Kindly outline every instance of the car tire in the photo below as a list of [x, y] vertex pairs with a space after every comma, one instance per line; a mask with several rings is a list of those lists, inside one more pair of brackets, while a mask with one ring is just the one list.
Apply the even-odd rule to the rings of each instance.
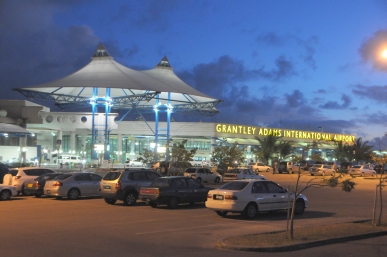
[[302, 214], [304, 212], [305, 206], [304, 201], [302, 200], [297, 200], [295, 204], [295, 214]]
[[243, 214], [244, 217], [248, 219], [252, 219], [255, 218], [258, 212], [258, 209], [256, 205], [257, 204], [249, 203], [245, 208], [242, 214]]
[[259, 173], [259, 169], [258, 168], [254, 170], [256, 171], [254, 172]]
[[199, 176], [196, 180], [199, 182], [202, 182], [202, 178], [200, 177]]
[[171, 209], [175, 209], [179, 206], [178, 205], [179, 202], [177, 197], [171, 197], [168, 202], [168, 207]]
[[216, 177], [214, 182], [217, 184], [218, 183], [220, 183], [220, 178], [218, 177]]
[[361, 174], [361, 177], [364, 177], [365, 175], [363, 171]]
[[132, 192], [127, 192], [124, 197], [123, 202], [124, 205], [127, 206], [132, 206], [136, 204], [137, 198], [136, 194]]
[[78, 199], [80, 195], [80, 191], [78, 189], [74, 188], [73, 188], [69, 190], [67, 195], [70, 200], [74, 200]]
[[9, 200], [11, 196], [11, 192], [8, 190], [3, 190], [0, 194], [0, 200]]
[[107, 204], [114, 205], [117, 200], [118, 199], [104, 198], [104, 200]]
[[149, 202], [148, 204], [153, 208], [156, 208], [157, 207], [157, 203], [153, 202]]
[[21, 194], [24, 196], [28, 195], [27, 194], [24, 189], [24, 185], [21, 190]]
[[228, 212], [226, 211], [215, 211], [217, 215], [222, 216], [220, 217], [225, 217], [226, 216]]
[[269, 167], [266, 171], [266, 172], [270, 172], [270, 168]]

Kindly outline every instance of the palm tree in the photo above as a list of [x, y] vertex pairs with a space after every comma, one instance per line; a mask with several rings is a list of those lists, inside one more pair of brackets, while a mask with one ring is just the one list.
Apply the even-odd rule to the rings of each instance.
[[260, 146], [255, 148], [252, 150], [255, 155], [260, 156], [264, 163], [268, 163], [269, 159], [273, 160], [277, 155], [280, 158], [284, 158], [288, 156], [293, 152], [292, 143], [293, 142], [287, 141], [280, 141], [281, 137], [273, 135], [268, 135], [270, 136], [261, 137], [257, 137], [256, 135], [255, 139], [259, 142]]

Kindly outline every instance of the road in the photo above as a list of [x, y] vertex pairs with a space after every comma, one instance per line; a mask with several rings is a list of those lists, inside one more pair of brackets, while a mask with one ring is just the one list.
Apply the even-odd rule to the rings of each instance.
[[[61, 200], [43, 197], [18, 196], [9, 201], [0, 202], [1, 215], [0, 224], [1, 229], [0, 248], [0, 256], [140, 256], [257, 256], [258, 253], [232, 251], [216, 248], [216, 243], [220, 239], [232, 236], [258, 233], [286, 229], [286, 211], [267, 214], [259, 214], [255, 220], [243, 220], [240, 215], [232, 214], [222, 218], [198, 203], [194, 206], [182, 205], [174, 211], [162, 206], [154, 209], [141, 202], [135, 206], [127, 207], [118, 202], [114, 205], [109, 205], [99, 198], [86, 198], [73, 201], [65, 199]], [[356, 189], [349, 193], [345, 193], [339, 188], [309, 188], [305, 193], [310, 203], [304, 214], [295, 219], [295, 228], [340, 222], [368, 219], [372, 218], [372, 210], [377, 180], [356, 178]], [[325, 246], [286, 253], [286, 256], [341, 256], [347, 255], [372, 257], [377, 256], [387, 256], [387, 237], [375, 238]], [[296, 175], [262, 173], [285, 187], [293, 188], [297, 177]], [[285, 253], [259, 253], [262, 256], [283, 256]], [[300, 183], [302, 188], [312, 176], [303, 176]]]

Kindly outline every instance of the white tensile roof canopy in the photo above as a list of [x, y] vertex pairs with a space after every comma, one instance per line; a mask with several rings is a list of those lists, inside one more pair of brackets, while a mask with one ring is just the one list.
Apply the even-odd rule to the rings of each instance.
[[211, 116], [219, 112], [215, 107], [221, 100], [212, 98], [191, 87], [176, 76], [166, 57], [164, 57], [156, 67], [150, 70], [139, 71], [131, 69], [118, 63], [111, 57], [102, 43], [98, 47], [90, 63], [76, 72], [63, 78], [50, 82], [26, 88], [14, 88], [13, 90], [21, 93], [29, 98], [34, 98], [51, 100], [55, 100], [55, 104], [63, 109], [90, 106], [91, 98], [103, 98], [110, 97], [113, 109], [130, 109], [135, 108], [144, 112], [151, 112], [155, 103], [172, 105], [175, 111], [189, 111]]

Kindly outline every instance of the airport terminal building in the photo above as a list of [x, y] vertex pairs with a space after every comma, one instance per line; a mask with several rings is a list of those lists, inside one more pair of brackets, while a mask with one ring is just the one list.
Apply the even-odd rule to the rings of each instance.
[[[34, 160], [43, 163], [52, 163], [62, 154], [79, 156], [83, 159], [103, 166], [109, 163], [124, 163], [127, 158], [134, 160], [146, 149], [160, 152], [167, 151], [166, 144], [171, 139], [175, 142], [179, 140], [187, 140], [186, 149], [198, 148], [194, 160], [200, 162], [210, 161], [213, 149], [225, 139], [230, 143], [237, 142], [239, 147], [244, 150], [246, 160], [255, 160], [250, 147], [258, 144], [256, 137], [275, 135], [282, 137], [284, 141], [294, 141], [294, 155], [301, 155], [301, 147], [316, 141], [319, 141], [319, 149], [309, 149], [307, 156], [317, 153], [327, 160], [333, 160], [332, 150], [336, 142], [340, 141], [351, 144], [356, 140], [353, 135], [335, 134], [323, 132], [292, 130], [282, 128], [270, 128], [255, 126], [248, 124], [231, 124], [200, 122], [176, 122], [170, 117], [174, 113], [179, 113], [212, 116], [220, 112], [215, 108], [222, 100], [208, 96], [190, 86], [177, 77], [166, 56], [151, 70], [134, 70], [120, 64], [111, 57], [104, 46], [100, 44], [88, 65], [65, 77], [51, 82], [26, 88], [12, 88], [30, 100], [0, 100], [0, 162], [11, 160], [27, 162]], [[53, 112], [47, 107], [31, 102], [31, 100], [52, 100], [63, 111]], [[153, 121], [145, 121], [144, 116], [154, 115]], [[133, 113], [142, 119], [128, 119]], [[90, 110], [90, 112], [68, 111], [71, 110]]]

